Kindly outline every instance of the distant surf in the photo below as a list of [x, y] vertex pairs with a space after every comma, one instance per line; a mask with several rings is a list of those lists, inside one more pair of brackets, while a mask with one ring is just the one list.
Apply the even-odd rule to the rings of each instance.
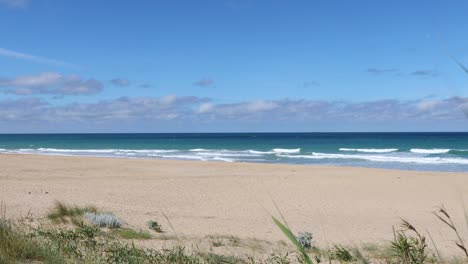
[[438, 154], [447, 153], [451, 150], [449, 149], [420, 149], [412, 148], [414, 149], [410, 149], [410, 152], [416, 153], [429, 154]]
[[187, 160], [202, 161], [275, 163], [294, 164], [351, 166], [414, 170], [445, 171], [457, 171], [468, 172], [468, 133], [270, 133], [225, 133], [214, 133], [212, 134], [106, 134], [0, 135], [0, 153], [9, 154], [30, 154], [130, 158]]
[[273, 152], [278, 153], [300, 153], [301, 149], [300, 148], [290, 149], [288, 149], [276, 148], [272, 150]]
[[350, 151], [359, 152], [376, 153], [385, 153], [398, 151], [398, 149], [397, 148], [379, 149], [363, 149], [345, 148], [341, 148], [338, 150], [343, 151]]

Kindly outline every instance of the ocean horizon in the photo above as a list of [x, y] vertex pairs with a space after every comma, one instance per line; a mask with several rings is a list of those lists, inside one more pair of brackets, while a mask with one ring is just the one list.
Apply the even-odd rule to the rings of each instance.
[[332, 132], [288, 133], [278, 132], [276, 133], [102, 133], [38, 134], [0, 134], [0, 153], [9, 154], [32, 154], [103, 157], [161, 159], [236, 162], [345, 166], [425, 171], [443, 171], [468, 172], [468, 132]]

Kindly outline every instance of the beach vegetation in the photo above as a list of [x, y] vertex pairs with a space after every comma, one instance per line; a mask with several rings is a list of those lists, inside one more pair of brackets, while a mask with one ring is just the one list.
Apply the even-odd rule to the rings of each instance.
[[206, 237], [209, 239], [209, 240], [212, 247], [219, 247], [224, 246], [224, 242], [222, 237], [214, 235], [210, 235]]
[[162, 233], [163, 231], [161, 226], [158, 222], [154, 220], [151, 220], [147, 222], [149, 229], [153, 230], [159, 233]]
[[80, 217], [87, 213], [97, 213], [98, 211], [95, 206], [77, 207], [79, 206], [70, 206], [56, 200], [53, 210], [49, 213], [47, 217], [55, 223], [68, 223], [70, 222], [74, 223], [78, 223]]
[[301, 246], [305, 249], [311, 249], [312, 247], [312, 234], [308, 232], [299, 232], [299, 233], [296, 237], [297, 240]]
[[122, 221], [110, 213], [102, 213], [86, 212], [85, 214], [84, 212], [84, 217], [91, 223], [96, 226], [100, 227], [113, 228], [120, 228], [122, 225]]
[[[183, 263], [204, 263], [208, 264], [221, 263], [257, 263], [261, 264], [280, 263], [348, 263], [367, 264], [371, 263], [394, 264], [416, 264], [435, 263], [454, 264], [468, 263], [466, 252], [465, 240], [446, 209], [442, 207], [433, 214], [455, 233], [458, 239], [455, 244], [461, 251], [462, 255], [451, 259], [444, 259], [430, 250], [424, 235], [406, 220], [402, 220], [400, 228], [394, 231], [394, 237], [392, 241], [379, 244], [364, 244], [360, 247], [351, 247], [336, 244], [329, 248], [322, 249], [313, 245], [311, 233], [301, 232], [295, 237], [285, 221], [280, 221], [273, 217], [273, 221], [294, 246], [295, 250], [290, 248], [276, 249], [267, 255], [255, 258], [255, 254], [239, 256], [220, 254], [219, 249], [215, 252], [211, 249], [207, 251], [196, 247], [189, 249], [177, 244], [169, 248], [154, 249], [138, 246], [131, 240], [152, 239], [160, 239], [152, 236], [149, 232], [127, 228], [101, 229], [101, 225], [93, 224], [89, 221], [83, 221], [78, 225], [51, 226], [40, 222], [36, 222], [28, 216], [26, 220], [22, 219], [12, 220], [7, 219], [5, 214], [0, 214], [0, 263]], [[232, 247], [247, 246], [246, 242], [235, 236], [219, 235], [213, 235], [205, 237], [213, 247]], [[80, 211], [84, 211], [83, 218], [89, 213], [78, 207], [60, 208], [61, 215], [65, 217], [78, 216]], [[0, 204], [0, 213], [5, 210]], [[224, 248], [220, 252], [226, 252]]]
[[[401, 225], [402, 229], [394, 232], [394, 240], [391, 244], [391, 250], [395, 259], [398, 263], [407, 264], [418, 264], [427, 263], [429, 258], [428, 254], [426, 239], [416, 228], [407, 221], [403, 219]], [[410, 232], [411, 234], [407, 234]]]
[[343, 246], [339, 245], [334, 245], [334, 247], [332, 251], [333, 252], [332, 257], [337, 260], [345, 263], [355, 261], [356, 259], [351, 253], [348, 249]]
[[127, 228], [118, 228], [120, 229], [115, 229], [111, 232], [114, 234], [124, 239], [150, 239], [152, 238], [151, 234], [145, 231], [139, 230], [138, 231], [133, 229]]
[[303, 258], [305, 264], [311, 264], [313, 263], [310, 257], [307, 253], [304, 248], [299, 242], [296, 237], [287, 226], [286, 222], [284, 220], [284, 223], [280, 222], [279, 220], [272, 216], [272, 218], [274, 222], [277, 226], [283, 233], [292, 243], [296, 248]]
[[231, 235], [227, 237], [228, 243], [231, 246], [236, 247], [240, 246], [240, 238]]
[[[468, 261], [468, 250], [466, 245], [453, 221], [450, 214], [448, 212], [445, 208], [446, 207], [442, 206], [435, 212], [434, 211], [434, 215], [451, 229], [455, 234], [457, 238], [457, 240], [455, 243], [458, 248], [462, 251], [467, 259]], [[468, 229], [468, 214], [466, 210], [466, 208], [464, 211], [465, 221], [467, 227]]]

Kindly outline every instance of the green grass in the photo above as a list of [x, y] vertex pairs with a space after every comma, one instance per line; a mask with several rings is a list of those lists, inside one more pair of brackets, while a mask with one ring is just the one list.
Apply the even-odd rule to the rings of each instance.
[[96, 207], [92, 206], [84, 207], [71, 206], [65, 205], [65, 204], [58, 201], [56, 201], [53, 210], [49, 213], [47, 217], [52, 221], [55, 223], [70, 223], [68, 222], [76, 223], [80, 222], [78, 218], [82, 216], [83, 216], [84, 213], [89, 212], [95, 213], [98, 211]]
[[111, 232], [114, 234], [124, 239], [150, 239], [153, 237], [148, 232], [139, 230], [139, 231], [127, 228], [122, 228], [120, 229], [115, 229]]
[[0, 220], [0, 263], [11, 263], [31, 261], [43, 261], [47, 263], [65, 263], [66, 258], [56, 251], [47, 247], [45, 244], [41, 244], [33, 238], [21, 230], [17, 230], [15, 225], [11, 222], [1, 219]]
[[[460, 255], [449, 258], [442, 258], [439, 253], [435, 254], [428, 249], [425, 237], [412, 225], [406, 221], [402, 221], [401, 229], [395, 231], [395, 235], [392, 241], [380, 244], [365, 244], [360, 247], [349, 247], [342, 245], [336, 245], [327, 249], [322, 249], [315, 247], [305, 249], [283, 219], [283, 223], [273, 217], [273, 221], [296, 248], [295, 252], [276, 249], [267, 256], [263, 255], [259, 260], [253, 257], [257, 254], [238, 256], [221, 255], [218, 248], [214, 253], [212, 248], [223, 247], [228, 248], [243, 247], [247, 245], [246, 241], [233, 236], [220, 235], [204, 237], [211, 246], [209, 253], [196, 247], [188, 250], [180, 246], [157, 250], [139, 247], [128, 240], [157, 239], [162, 239], [160, 233], [153, 238], [149, 232], [124, 228], [110, 230], [88, 225], [83, 222], [79, 225], [71, 226], [30, 225], [28, 221], [14, 221], [6, 219], [4, 212], [4, 208], [0, 203], [0, 263], [136, 263], [189, 263], [193, 264], [236, 263], [264, 264], [278, 263], [348, 263], [367, 264], [371, 263], [394, 264], [424, 264], [428, 263], [457, 264], [468, 263], [465, 240], [453, 223], [452, 219], [443, 206], [435, 215], [457, 235], [458, 240], [454, 244], [461, 250]], [[57, 202], [53, 212], [48, 216], [51, 221], [61, 221], [64, 217], [68, 221], [83, 214], [84, 212], [95, 211], [95, 207], [70, 207]]]
[[278, 227], [292, 243], [296, 248], [303, 258], [304, 259], [304, 263], [308, 264], [312, 264], [313, 263], [310, 257], [305, 250], [297, 240], [297, 239], [291, 231], [287, 226], [286, 222], [284, 224], [274, 217], [272, 215], [272, 218], [274, 222]]
[[25, 227], [20, 228], [2, 220], [0, 227], [0, 263], [26, 263], [36, 261], [40, 263], [134, 263], [206, 263], [203, 258], [195, 254], [187, 253], [183, 247], [175, 247], [170, 249], [154, 250], [139, 248], [131, 244], [125, 243], [107, 236], [100, 236], [99, 229], [92, 227], [84, 227], [72, 229], [60, 228], [56, 229], [36, 228], [29, 230]]

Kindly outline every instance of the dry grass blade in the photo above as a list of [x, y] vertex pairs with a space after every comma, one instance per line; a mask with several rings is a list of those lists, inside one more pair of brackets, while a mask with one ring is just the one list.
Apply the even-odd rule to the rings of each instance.
[[459, 232], [454, 224], [450, 215], [447, 211], [444, 206], [441, 206], [438, 211], [433, 213], [435, 216], [452, 229], [455, 233], [458, 239], [458, 243], [457, 241], [456, 244], [464, 253], [467, 258], [468, 258], [468, 251], [461, 237]]
[[419, 234], [414, 226], [410, 224], [407, 220], [403, 219], [401, 219], [402, 223], [401, 226], [406, 229], [409, 230], [416, 232], [418, 234]]
[[468, 68], [465, 66], [459, 61], [454, 57], [452, 55], [451, 57], [455, 62], [457, 64], [462, 68], [465, 72], [466, 73], [468, 74]]
[[442, 260], [442, 258], [438, 248], [435, 243], [429, 231], [426, 228], [426, 233], [427, 233], [436, 252], [438, 260], [439, 260], [439, 264], [440, 263], [444, 262]]
[[177, 240], [180, 240], [179, 236], [178, 236], [176, 231], [170, 220], [167, 215], [163, 212], [161, 212], [161, 213], [168, 223], [171, 229], [174, 233], [175, 236]]

